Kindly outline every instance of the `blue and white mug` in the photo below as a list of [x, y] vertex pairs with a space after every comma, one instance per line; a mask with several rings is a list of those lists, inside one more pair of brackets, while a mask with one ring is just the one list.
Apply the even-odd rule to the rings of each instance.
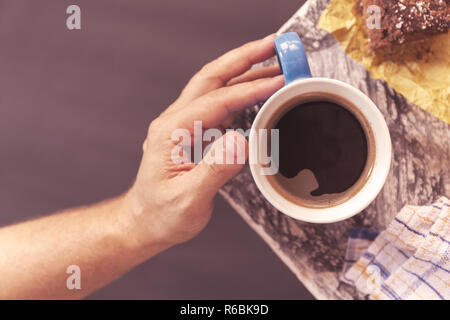
[[[279, 35], [275, 40], [275, 49], [281, 69], [285, 79], [285, 86], [270, 97], [259, 111], [253, 123], [249, 141], [249, 162], [252, 175], [257, 186], [266, 199], [278, 210], [291, 217], [302, 221], [314, 223], [330, 223], [340, 221], [349, 218], [365, 209], [376, 197], [381, 190], [387, 178], [390, 169], [392, 148], [389, 131], [382, 114], [373, 102], [366, 95], [356, 88], [346, 83], [333, 79], [312, 77], [306, 55], [301, 41], [297, 33], [291, 32]], [[341, 101], [348, 101], [356, 110], [351, 110], [364, 125], [365, 131], [370, 132], [372, 144], [369, 151], [370, 167], [366, 168], [367, 177], [349, 198], [342, 202], [318, 207], [302, 205], [283, 194], [271, 181], [270, 175], [262, 174], [266, 165], [260, 162], [259, 156], [261, 149], [267, 149], [264, 139], [258, 139], [257, 131], [271, 129], [269, 124], [273, 123], [273, 119], [280, 116], [280, 109], [292, 100], [304, 95], [322, 93], [328, 98], [332, 96], [336, 97]]]

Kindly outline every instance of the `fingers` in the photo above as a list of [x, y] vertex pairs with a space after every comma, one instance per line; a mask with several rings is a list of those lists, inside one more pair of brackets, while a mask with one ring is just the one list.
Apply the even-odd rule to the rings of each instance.
[[193, 100], [204, 94], [224, 86], [231, 79], [241, 74], [249, 69], [254, 64], [266, 60], [274, 55], [274, 41], [275, 35], [273, 34], [262, 39], [251, 42], [230, 51], [213, 61], [204, 66], [189, 82], [180, 96], [179, 103], [185, 103]]
[[202, 161], [183, 177], [185, 179], [202, 193], [202, 198], [213, 197], [216, 193], [224, 184], [241, 170], [245, 163], [248, 151], [248, 143], [244, 136], [234, 131], [229, 131], [219, 139], [213, 143], [213, 145]]
[[173, 123], [179, 128], [185, 128], [192, 131], [194, 121], [202, 121], [203, 128], [212, 128], [217, 126], [223, 122], [226, 118], [234, 112], [240, 111], [249, 106], [254, 105], [260, 101], [266, 100], [276, 91], [284, 85], [284, 80], [282, 74], [273, 78], [260, 79], [250, 82], [240, 83], [230, 87], [225, 87], [218, 89], [203, 96], [192, 102], [191, 106], [180, 110], [176, 115], [177, 119], [173, 119]]
[[276, 65], [258, 68], [249, 70], [243, 74], [228, 81], [227, 86], [231, 86], [240, 83], [251, 81], [262, 78], [267, 78], [274, 77], [280, 74], [281, 70], [278, 64], [276, 64]]

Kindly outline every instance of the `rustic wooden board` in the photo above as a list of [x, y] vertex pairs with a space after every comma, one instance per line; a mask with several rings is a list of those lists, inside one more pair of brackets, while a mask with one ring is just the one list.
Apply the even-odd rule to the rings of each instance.
[[[359, 299], [363, 298], [355, 289], [339, 281], [349, 232], [354, 226], [363, 226], [383, 230], [404, 204], [426, 204], [436, 199], [440, 195], [450, 196], [450, 129], [449, 125], [412, 104], [382, 81], [372, 79], [363, 66], [350, 58], [333, 36], [317, 28], [318, 19], [330, 0], [309, 0], [278, 32], [297, 31], [302, 38], [310, 63], [311, 71], [314, 76], [328, 77], [347, 82], [363, 91], [374, 101], [385, 117], [391, 134], [393, 149], [392, 167], [384, 188], [373, 203], [362, 213], [351, 219], [334, 224], [318, 225], [299, 222], [279, 212], [266, 201], [257, 188], [247, 167], [221, 190], [222, 195], [256, 232], [262, 237], [314, 296], [320, 299]], [[256, 106], [238, 117], [234, 125], [237, 128], [249, 128], [260, 106]], [[277, 63], [274, 59], [265, 64]]]

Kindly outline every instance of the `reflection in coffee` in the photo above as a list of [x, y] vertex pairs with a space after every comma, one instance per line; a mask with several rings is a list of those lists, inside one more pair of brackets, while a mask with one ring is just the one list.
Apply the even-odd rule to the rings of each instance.
[[304, 205], [323, 206], [334, 205], [343, 202], [354, 194], [359, 185], [364, 184], [359, 180], [366, 180], [371, 168], [371, 164], [369, 159], [373, 158], [373, 142], [369, 141], [362, 119], [356, 116], [356, 107], [342, 104], [331, 97], [318, 95], [306, 97], [297, 101], [292, 101], [283, 108], [284, 112], [274, 120], [271, 127], [279, 130], [279, 171], [274, 177], [270, 178], [276, 185], [278, 190]]

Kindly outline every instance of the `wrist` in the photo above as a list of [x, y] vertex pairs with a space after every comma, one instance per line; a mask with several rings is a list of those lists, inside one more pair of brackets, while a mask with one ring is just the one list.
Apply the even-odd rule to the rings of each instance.
[[152, 213], [148, 205], [145, 205], [140, 202], [135, 190], [132, 188], [122, 195], [118, 197], [118, 205], [120, 209], [118, 211], [118, 220], [121, 234], [122, 234], [127, 247], [132, 250], [136, 250], [146, 252], [162, 251], [169, 248], [175, 244], [170, 242], [168, 237], [164, 235], [164, 226], [158, 217]]

